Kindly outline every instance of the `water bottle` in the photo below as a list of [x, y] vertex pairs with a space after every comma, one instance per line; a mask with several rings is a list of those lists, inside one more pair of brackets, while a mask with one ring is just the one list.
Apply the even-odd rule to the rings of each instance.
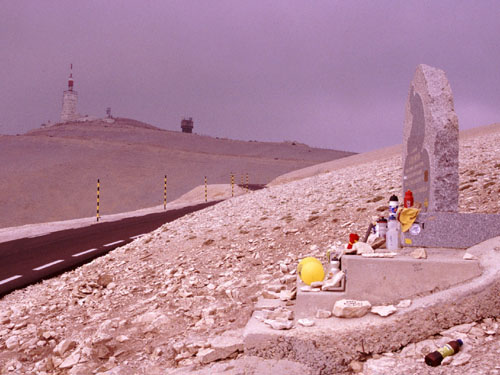
[[396, 195], [392, 195], [390, 198], [389, 203], [389, 219], [393, 218], [396, 219], [396, 215], [398, 210], [399, 203], [398, 198]]
[[440, 365], [442, 361], [445, 357], [450, 356], [458, 352], [463, 343], [464, 342], [460, 339], [451, 341], [443, 347], [434, 352], [430, 353], [425, 356], [425, 362], [427, 365], [435, 367]]
[[399, 223], [395, 218], [391, 217], [390, 216], [388, 223], [388, 229], [386, 235], [386, 246], [388, 250], [396, 250], [400, 248], [399, 233]]

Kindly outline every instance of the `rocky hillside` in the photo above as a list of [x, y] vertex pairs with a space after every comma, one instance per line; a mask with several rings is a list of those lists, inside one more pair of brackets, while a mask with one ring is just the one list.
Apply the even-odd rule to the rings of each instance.
[[164, 174], [168, 175], [167, 200], [171, 201], [204, 182], [205, 175], [209, 184], [230, 183], [230, 172], [236, 174], [236, 183], [242, 183], [241, 176], [248, 173], [250, 184], [265, 184], [281, 174], [321, 162], [352, 155], [348, 152], [313, 148], [293, 142], [283, 143], [237, 141], [164, 130], [134, 120], [117, 118], [111, 123], [101, 120], [89, 122], [60, 124], [31, 131], [25, 135], [11, 136], [0, 136], [0, 158], [2, 165], [0, 172], [0, 228], [27, 224], [71, 219], [94, 216], [96, 208], [96, 184], [99, 177], [101, 185], [101, 216], [155, 206], [163, 204]]
[[[115, 374], [313, 374], [311, 370], [298, 363], [247, 358], [241, 351], [241, 331], [251, 314], [256, 299], [269, 290], [292, 290], [296, 284], [294, 272], [298, 259], [307, 255], [322, 257], [326, 248], [338, 241], [346, 242], [349, 232], [363, 233], [372, 217], [386, 211], [388, 197], [401, 191], [401, 154], [390, 153], [356, 164], [337, 167], [327, 173], [274, 186], [237, 197], [174, 221], [76, 270], [12, 293], [0, 300], [0, 372], [8, 374], [61, 374], [80, 375], [94, 373], [102, 375]], [[351, 364], [358, 372], [365, 365], [365, 374], [499, 374], [494, 363], [500, 352], [498, 317], [460, 328], [469, 344], [461, 363], [437, 369], [427, 368], [421, 358], [429, 343], [402, 348], [401, 353], [390, 353], [370, 359], [364, 364]], [[460, 210], [464, 212], [500, 213], [500, 126], [495, 125], [460, 138]], [[212, 364], [222, 340], [231, 355], [225, 361]]]

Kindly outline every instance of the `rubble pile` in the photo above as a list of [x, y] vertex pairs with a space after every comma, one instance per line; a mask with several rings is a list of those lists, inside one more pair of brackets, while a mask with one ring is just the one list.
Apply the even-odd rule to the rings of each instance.
[[[401, 191], [401, 157], [389, 157], [360, 165], [246, 194], [176, 220], [75, 270], [9, 294], [0, 300], [0, 374], [66, 374], [70, 375], [107, 374], [164, 374], [166, 370], [186, 366], [193, 373], [215, 361], [229, 360], [249, 366], [242, 358], [242, 330], [254, 310], [254, 304], [260, 296], [293, 303], [296, 284], [296, 265], [305, 256], [323, 257], [325, 250], [339, 241], [346, 242], [349, 233], [365, 233], [368, 218], [387, 211], [386, 197]], [[469, 212], [500, 213], [500, 169], [497, 146], [500, 142], [500, 133], [463, 140], [460, 155], [460, 209]], [[498, 321], [491, 320], [474, 324], [466, 334], [469, 347], [494, 345], [498, 357]], [[388, 375], [403, 363], [420, 360], [416, 345], [404, 349], [401, 354], [387, 354], [378, 359], [370, 359], [365, 365], [365, 374], [379, 373], [371, 369], [392, 362]], [[278, 329], [289, 329], [293, 323], [293, 308], [263, 310], [261, 317], [265, 323]], [[305, 319], [298, 323], [306, 327], [315, 322]], [[472, 357], [466, 366], [477, 366]], [[451, 364], [459, 362], [457, 355]]]

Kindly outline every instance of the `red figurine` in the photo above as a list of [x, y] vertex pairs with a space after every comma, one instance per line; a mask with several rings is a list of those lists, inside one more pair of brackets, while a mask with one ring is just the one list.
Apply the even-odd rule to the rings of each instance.
[[349, 242], [347, 246], [347, 249], [352, 249], [353, 244], [359, 241], [359, 235], [354, 233], [350, 233], [352, 234], [349, 234]]

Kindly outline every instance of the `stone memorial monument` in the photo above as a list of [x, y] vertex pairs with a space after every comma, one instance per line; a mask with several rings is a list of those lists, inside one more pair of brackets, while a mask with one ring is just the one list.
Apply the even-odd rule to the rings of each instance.
[[404, 170], [403, 177], [403, 191], [411, 190], [416, 201], [422, 202], [422, 211], [458, 212], [458, 186], [459, 182], [458, 163], [458, 155], [459, 151], [458, 138], [459, 133], [458, 120], [454, 108], [452, 92], [444, 71], [423, 64], [418, 66], [413, 80], [410, 86], [410, 91], [406, 107], [406, 113], [404, 130], [403, 155]]
[[422, 204], [421, 211], [409, 232], [403, 233], [403, 246], [410, 246], [466, 248], [493, 237], [500, 236], [500, 215], [458, 213], [459, 183], [458, 161], [459, 151], [459, 136], [458, 118], [454, 111], [453, 97], [450, 85], [443, 70], [421, 64], [417, 68], [411, 83], [406, 108], [403, 147], [403, 195], [408, 190], [412, 191], [415, 201]]

